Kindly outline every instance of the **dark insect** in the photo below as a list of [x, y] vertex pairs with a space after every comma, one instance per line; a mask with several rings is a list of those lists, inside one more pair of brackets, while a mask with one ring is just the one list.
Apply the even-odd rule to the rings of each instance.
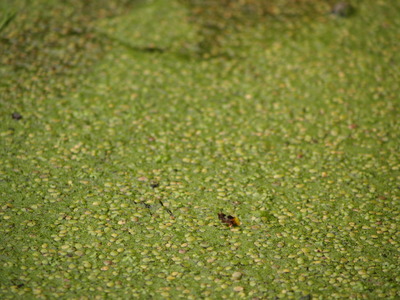
[[238, 218], [233, 216], [229, 215], [228, 216], [221, 212], [222, 213], [218, 213], [218, 217], [221, 221], [221, 222], [226, 224], [230, 227], [235, 227], [240, 225], [240, 222]]

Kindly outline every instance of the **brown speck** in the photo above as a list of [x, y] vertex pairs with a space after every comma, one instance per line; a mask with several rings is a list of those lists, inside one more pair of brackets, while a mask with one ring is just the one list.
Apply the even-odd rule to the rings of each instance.
[[355, 11], [354, 7], [350, 4], [346, 2], [337, 2], [333, 7], [330, 13], [340, 17], [348, 17], [352, 15]]
[[21, 120], [22, 119], [22, 115], [17, 112], [13, 112], [15, 113], [12, 113], [12, 118], [15, 120]]
[[160, 186], [159, 182], [153, 181], [150, 183], [151, 188], [154, 188], [152, 189], [159, 187]]
[[240, 225], [240, 222], [238, 218], [230, 215], [228, 216], [221, 212], [222, 213], [218, 213], [218, 217], [221, 221], [221, 222], [226, 224], [230, 227], [235, 227]]

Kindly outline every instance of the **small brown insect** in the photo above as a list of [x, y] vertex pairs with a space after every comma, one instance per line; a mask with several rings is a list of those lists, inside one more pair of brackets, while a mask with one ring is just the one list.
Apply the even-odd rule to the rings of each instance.
[[235, 227], [240, 225], [240, 222], [238, 218], [233, 216], [229, 215], [228, 216], [221, 212], [222, 213], [218, 213], [218, 217], [221, 221], [221, 222], [226, 224], [230, 227]]

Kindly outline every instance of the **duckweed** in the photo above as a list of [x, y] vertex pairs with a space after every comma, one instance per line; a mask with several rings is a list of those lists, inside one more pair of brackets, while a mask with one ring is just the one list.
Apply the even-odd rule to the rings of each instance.
[[[202, 36], [205, 19], [193, 19], [194, 12], [180, 1], [98, 1], [84, 4], [75, 0], [60, 2], [41, 0], [33, 3], [0, 4], [6, 13], [0, 20], [16, 14], [1, 30], [0, 185], [0, 294], [2, 299], [29, 298], [88, 298], [221, 299], [232, 298], [255, 299], [370, 298], [395, 299], [399, 297], [399, 185], [400, 173], [398, 105], [400, 74], [397, 69], [400, 5], [392, 1], [351, 1], [356, 12], [347, 18], [329, 14], [331, 8], [320, 3], [301, 17], [274, 10], [272, 15], [248, 21], [231, 30], [232, 19], [221, 25], [228, 28], [220, 42], [200, 51], [199, 46], [213, 39]], [[217, 218], [221, 211], [240, 219], [240, 227], [227, 227]]]

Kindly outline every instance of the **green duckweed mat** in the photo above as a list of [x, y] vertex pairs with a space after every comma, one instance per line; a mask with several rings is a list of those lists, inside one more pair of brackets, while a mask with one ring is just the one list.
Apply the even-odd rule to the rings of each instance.
[[[306, 14], [279, 14], [285, 2], [254, 22], [239, 18], [238, 28], [228, 23], [208, 31], [208, 20], [196, 23], [196, 9], [182, 1], [43, 1], [6, 1], [0, 3], [0, 298], [8, 299], [398, 299], [400, 295], [399, 239], [400, 209], [400, 133], [399, 114], [400, 76], [400, 2], [385, 0], [353, 1], [354, 15], [345, 17], [329, 14], [329, 5], [323, 3]], [[217, 218], [220, 212], [239, 218], [241, 225], [229, 227]]]

